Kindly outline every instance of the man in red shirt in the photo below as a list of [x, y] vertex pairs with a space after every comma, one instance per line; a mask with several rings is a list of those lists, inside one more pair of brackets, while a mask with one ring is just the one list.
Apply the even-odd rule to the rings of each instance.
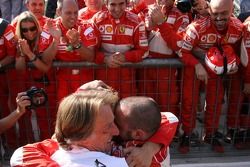
[[135, 94], [136, 90], [135, 74], [135, 70], [132, 68], [121, 68], [122, 65], [127, 62], [131, 62], [134, 63], [142, 61], [142, 57], [146, 55], [148, 48], [148, 44], [145, 27], [144, 23], [139, 19], [137, 15], [126, 10], [127, 0], [107, 0], [107, 6], [108, 10], [100, 12], [92, 18], [96, 30], [99, 34], [99, 49], [96, 53], [96, 63], [100, 64], [105, 63], [110, 68], [104, 69], [97, 69], [96, 74], [96, 78], [102, 80], [106, 82], [120, 93], [121, 97], [124, 97]]
[[231, 80], [229, 95], [229, 99], [228, 106], [229, 104], [227, 115], [227, 122], [228, 132], [226, 140], [228, 142], [234, 142], [235, 147], [239, 149], [244, 149], [246, 148], [245, 141], [244, 137], [245, 138], [249, 137], [249, 133], [247, 137], [246, 133], [248, 129], [248, 132], [250, 128], [249, 107], [243, 108], [244, 105], [249, 106], [250, 98], [249, 96], [250, 92], [250, 67], [249, 63], [250, 59], [250, 18], [248, 18], [244, 23], [245, 27], [244, 27], [242, 43], [241, 44], [241, 58], [244, 63], [239, 70], [239, 72], [235, 74], [230, 78]]
[[102, 0], [85, 0], [86, 6], [87, 7], [85, 7], [80, 10], [79, 11], [79, 19], [82, 20], [88, 20], [92, 18], [94, 14], [102, 10], [102, 9], [106, 9], [105, 5], [104, 5]]
[[[7, 103], [8, 105], [9, 94], [9, 90], [7, 82], [10, 79], [7, 76], [5, 67], [13, 62], [14, 62], [15, 57], [16, 53], [16, 48], [15, 31], [14, 27], [10, 25], [7, 21], [1, 18], [0, 19], [0, 23], [1, 31], [4, 31], [0, 35], [0, 94], [1, 118], [2, 118], [8, 115], [13, 111], [9, 109]], [[15, 139], [12, 137], [15, 136], [15, 130], [13, 129], [9, 129], [11, 130], [6, 131], [6, 138], [8, 139], [7, 142], [9, 146], [15, 148]]]
[[[45, 0], [25, 0], [25, 3], [28, 10], [29, 11], [33, 13], [39, 22], [40, 26], [43, 28], [45, 24], [48, 19], [44, 14], [45, 12]], [[12, 21], [12, 25], [16, 26], [17, 18], [16, 18]]]
[[[231, 17], [233, 8], [233, 2], [226, 0], [211, 0], [210, 5], [210, 17], [196, 20], [189, 25], [184, 36], [184, 42], [179, 55], [186, 66], [191, 68], [190, 69], [189, 73], [191, 77], [188, 79], [196, 82], [193, 84], [186, 85], [186, 89], [182, 90], [188, 92], [183, 92], [183, 102], [187, 108], [182, 110], [182, 122], [184, 133], [181, 139], [180, 152], [187, 153], [189, 149], [190, 136], [195, 126], [195, 121], [196, 111], [193, 105], [193, 99], [198, 97], [200, 84], [205, 84], [206, 88], [206, 98], [205, 127], [205, 131], [206, 135], [204, 140], [212, 145], [213, 150], [217, 152], [225, 152], [221, 140], [221, 134], [218, 132], [219, 120], [221, 113], [221, 106], [223, 101], [224, 93], [222, 81], [222, 77], [209, 70], [204, 64], [205, 55], [210, 47], [217, 46], [231, 45], [233, 47], [237, 47], [242, 36], [242, 30], [243, 26], [239, 20]], [[236, 73], [237, 67], [228, 71], [229, 74]], [[194, 72], [198, 79], [194, 78]]]
[[[152, 98], [141, 96], [132, 96], [120, 100], [116, 106], [115, 112], [114, 112], [116, 124], [120, 131], [119, 135], [123, 142], [121, 143], [118, 142], [118, 146], [112, 148], [112, 155], [119, 156], [133, 154], [134, 148], [138, 154], [139, 150], [133, 146], [140, 146], [149, 141], [150, 142], [161, 144], [163, 145], [160, 150], [160, 151], [149, 156], [149, 158], [144, 157], [144, 158], [135, 162], [129, 156], [126, 161], [131, 165], [137, 166], [135, 165], [147, 166], [150, 164], [151, 167], [164, 166], [170, 166], [169, 146], [175, 134], [178, 124], [178, 120], [176, 116], [170, 112], [160, 112], [160, 109], [158, 105]], [[119, 146], [125, 147], [124, 150]], [[153, 155], [153, 159], [149, 159], [152, 157]], [[147, 153], [150, 154], [151, 152]], [[164, 137], [167, 136], [167, 138]]]
[[[155, 5], [148, 6], [148, 13], [145, 19], [146, 25], [147, 30], [149, 30], [149, 56], [146, 58], [168, 59], [173, 58], [179, 58], [175, 52], [180, 49], [182, 40], [181, 36], [189, 23], [189, 19], [188, 15], [180, 12], [174, 5], [174, 1], [172, 0], [165, 1], [157, 0]], [[158, 68], [151, 68], [139, 69], [138, 81], [139, 85], [139, 89], [140, 93], [144, 93], [149, 96], [155, 99], [161, 106], [161, 111], [164, 112], [168, 111], [173, 113], [178, 116], [179, 112], [179, 96], [177, 78], [178, 72], [177, 68], [171, 67], [162, 67]], [[167, 37], [171, 34], [171, 40]], [[169, 32], [170, 27], [172, 30], [172, 35], [170, 30]]]
[[[45, 61], [51, 61], [55, 58], [57, 60], [65, 62], [93, 61], [94, 57], [94, 47], [97, 43], [97, 39], [92, 26], [86, 22], [82, 23], [78, 20], [78, 8], [77, 3], [73, 0], [62, 0], [64, 1], [59, 1], [57, 10], [60, 17], [56, 21], [56, 26], [61, 32], [60, 42], [58, 46], [56, 57], [47, 57]], [[83, 83], [93, 80], [94, 74], [93, 69], [71, 68], [58, 68], [56, 78], [57, 84], [57, 100], [58, 102], [64, 97], [73, 92]]]

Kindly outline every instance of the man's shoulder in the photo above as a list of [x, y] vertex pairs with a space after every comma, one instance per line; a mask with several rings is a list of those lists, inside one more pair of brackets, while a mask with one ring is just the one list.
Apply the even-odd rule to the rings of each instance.
[[201, 34], [205, 32], [209, 29], [210, 29], [211, 25], [211, 21], [210, 17], [206, 17], [198, 19], [197, 19], [190, 23], [190, 26], [189, 24], [188, 29], [195, 31], [196, 31], [197, 34]]
[[80, 15], [78, 16], [85, 15], [88, 10], [88, 7], [83, 7], [85, 8], [80, 9], [78, 13]]
[[135, 24], [140, 24], [141, 20], [140, 20], [139, 16], [134, 13], [129, 11], [125, 11], [125, 16], [127, 20]]
[[231, 28], [235, 29], [232, 31], [237, 31], [242, 32], [244, 26], [242, 22], [238, 19], [234, 17], [231, 17], [230, 19], [230, 23], [229, 24], [230, 28]]
[[107, 19], [108, 19], [108, 14], [109, 16], [108, 11], [104, 10], [103, 10], [98, 12], [92, 17], [92, 21], [95, 23], [99, 23]]

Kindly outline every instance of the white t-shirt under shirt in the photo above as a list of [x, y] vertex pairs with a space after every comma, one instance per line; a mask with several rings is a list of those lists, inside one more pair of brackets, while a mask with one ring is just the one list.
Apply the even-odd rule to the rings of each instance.
[[51, 157], [51, 159], [57, 162], [60, 166], [65, 167], [128, 167], [127, 162], [126, 164], [125, 158], [120, 158], [112, 156], [109, 155], [101, 152], [89, 151], [88, 149], [84, 148], [73, 148], [72, 150], [68, 151], [65, 150], [61, 148], [58, 149]]

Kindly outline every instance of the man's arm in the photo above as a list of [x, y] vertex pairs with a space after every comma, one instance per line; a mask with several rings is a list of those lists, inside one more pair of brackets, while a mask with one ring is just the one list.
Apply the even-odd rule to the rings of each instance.
[[160, 163], [165, 160], [168, 154], [167, 153], [168, 148], [174, 136], [179, 122], [177, 117], [173, 114], [169, 112], [163, 112], [162, 115], [162, 120], [160, 128], [159, 128], [155, 134], [142, 145], [142, 147], [129, 147], [125, 149], [124, 148], [124, 153], [128, 155], [127, 161], [130, 166], [134, 166], [139, 164], [145, 166], [150, 166], [150, 164], [155, 163]]
[[0, 120], [0, 134], [4, 132], [6, 130], [13, 126], [20, 117], [24, 114], [26, 110], [25, 107], [30, 105], [30, 101], [28, 96], [26, 96], [26, 92], [20, 92], [22, 93], [18, 93], [16, 100], [17, 104], [17, 109], [6, 117]]

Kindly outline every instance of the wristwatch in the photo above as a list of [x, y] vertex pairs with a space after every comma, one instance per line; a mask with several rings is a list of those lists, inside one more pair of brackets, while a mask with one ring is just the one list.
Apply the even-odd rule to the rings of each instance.
[[73, 48], [74, 50], [79, 49], [82, 47], [82, 43], [80, 41], [77, 45], [73, 46]]
[[35, 54], [30, 60], [30, 62], [35, 62], [37, 60], [37, 56]]

